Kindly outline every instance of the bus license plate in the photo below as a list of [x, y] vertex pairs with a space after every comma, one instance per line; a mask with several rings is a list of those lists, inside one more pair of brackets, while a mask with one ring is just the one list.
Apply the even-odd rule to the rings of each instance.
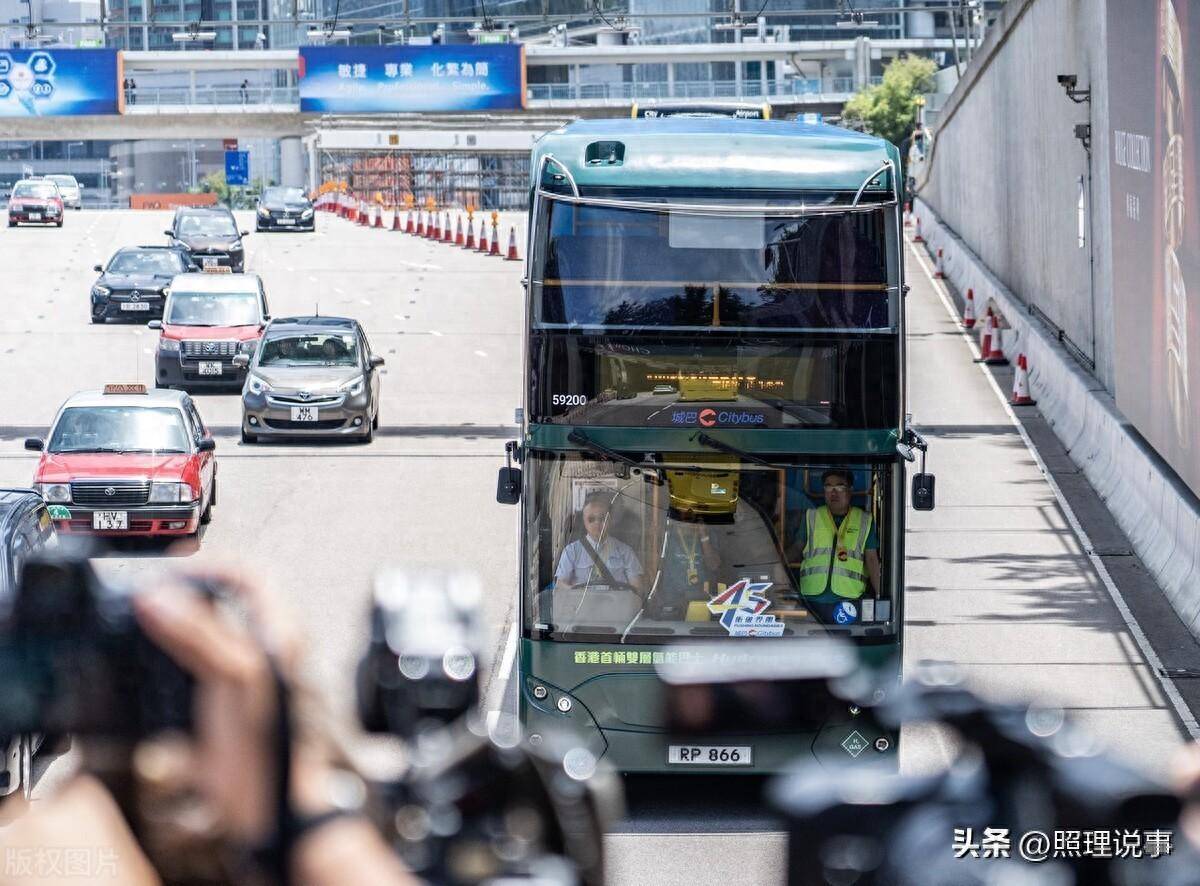
[[218, 362], [202, 361], [198, 365], [198, 372], [200, 375], [213, 376], [218, 376], [222, 374], [223, 370], [222, 363]]
[[296, 407], [291, 407], [291, 420], [295, 422], [316, 422], [318, 419], [318, 408], [310, 406], [300, 406]]
[[752, 765], [752, 746], [693, 746], [671, 745], [668, 750], [668, 764], [689, 765], [711, 765], [748, 766]]
[[119, 511], [95, 511], [93, 514], [93, 529], [105, 531], [112, 530], [128, 530], [128, 517], [127, 512]]

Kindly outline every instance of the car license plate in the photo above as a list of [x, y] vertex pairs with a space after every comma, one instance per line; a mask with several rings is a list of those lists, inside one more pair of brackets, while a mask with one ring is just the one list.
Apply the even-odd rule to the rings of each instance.
[[295, 422], [316, 422], [318, 419], [318, 408], [311, 406], [293, 406], [291, 409], [291, 420]]
[[691, 765], [751, 766], [753, 761], [751, 746], [694, 746], [670, 745], [668, 751], [668, 764]]
[[219, 259], [215, 257], [202, 257], [202, 267], [206, 269], [219, 267]]
[[28, 217], [30, 221], [39, 221], [43, 218], [41, 213], [29, 213]]
[[202, 361], [198, 365], [198, 371], [200, 375], [211, 376], [221, 375], [223, 371], [222, 362]]
[[123, 311], [129, 311], [140, 312], [149, 311], [150, 305], [145, 302], [127, 302], [121, 303], [120, 308]]
[[121, 511], [95, 511], [93, 514], [93, 529], [98, 530], [128, 530], [128, 516], [127, 512]]
[[275, 220], [277, 224], [282, 225], [295, 225], [296, 223], [295, 219], [287, 218], [280, 218]]

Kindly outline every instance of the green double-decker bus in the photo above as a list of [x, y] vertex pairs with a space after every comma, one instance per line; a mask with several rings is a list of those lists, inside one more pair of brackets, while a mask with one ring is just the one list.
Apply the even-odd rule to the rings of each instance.
[[[905, 472], [902, 457], [922, 442], [905, 427], [903, 274], [897, 150], [885, 141], [829, 126], [778, 121], [677, 118], [579, 121], [544, 136], [533, 150], [522, 437], [508, 448], [520, 465], [501, 472], [501, 501], [520, 502], [520, 636], [516, 675], [521, 726], [530, 737], [566, 730], [575, 743], [623, 771], [775, 771], [806, 752], [831, 765], [895, 759], [897, 738], [845, 705], [813, 704], [809, 719], [684, 742], [667, 734], [658, 664], [687, 660], [718, 642], [735, 654], [747, 644], [836, 634], [852, 643], [863, 663], [898, 676], [902, 641]], [[922, 477], [922, 494], [931, 506], [931, 488]]]

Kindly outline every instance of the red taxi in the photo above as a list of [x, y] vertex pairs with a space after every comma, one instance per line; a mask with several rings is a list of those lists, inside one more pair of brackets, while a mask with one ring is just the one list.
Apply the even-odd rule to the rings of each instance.
[[178, 536], [195, 534], [202, 523], [208, 523], [216, 500], [216, 474], [215, 443], [190, 397], [181, 391], [148, 390], [144, 384], [108, 385], [101, 391], [81, 392], [70, 397], [56, 415], [47, 440], [27, 438], [24, 448], [42, 453], [34, 475], [34, 487], [42, 496], [59, 532], [115, 536]]
[[175, 276], [171, 283], [164, 308], [163, 319], [150, 321], [148, 327], [161, 330], [155, 357], [155, 383], [158, 388], [179, 387], [184, 388], [241, 387], [245, 380], [246, 368], [234, 363], [233, 358], [239, 354], [252, 355], [270, 317], [265, 291], [260, 276], [250, 273], [230, 273], [222, 267], [226, 273], [188, 273]]

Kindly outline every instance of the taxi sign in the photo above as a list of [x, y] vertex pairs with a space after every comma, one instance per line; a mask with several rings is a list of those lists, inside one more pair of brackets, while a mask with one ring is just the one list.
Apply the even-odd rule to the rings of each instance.
[[148, 394], [146, 384], [138, 384], [106, 384], [103, 390], [103, 394]]

